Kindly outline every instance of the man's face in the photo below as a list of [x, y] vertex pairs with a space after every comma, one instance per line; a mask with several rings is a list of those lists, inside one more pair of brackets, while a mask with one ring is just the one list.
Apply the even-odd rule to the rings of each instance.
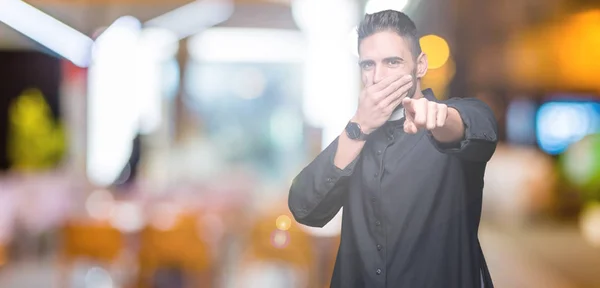
[[362, 40], [359, 47], [359, 53], [360, 57], [359, 61], [362, 81], [365, 86], [369, 86], [379, 82], [389, 76], [395, 74], [405, 75], [409, 74], [413, 76], [413, 85], [407, 93], [407, 97], [413, 97], [417, 88], [417, 79], [423, 77], [426, 70], [426, 63], [424, 68], [420, 63], [427, 60], [423, 54], [418, 57], [416, 62], [413, 56], [408, 41], [394, 32], [390, 31], [383, 31], [374, 34]]

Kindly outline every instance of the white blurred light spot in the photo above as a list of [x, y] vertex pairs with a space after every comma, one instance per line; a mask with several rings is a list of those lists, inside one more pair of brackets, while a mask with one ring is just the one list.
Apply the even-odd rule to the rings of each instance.
[[230, 87], [237, 96], [244, 99], [254, 99], [260, 97], [264, 92], [267, 82], [265, 76], [261, 70], [254, 68], [244, 68], [246, 69], [241, 69], [234, 75], [233, 75], [235, 79], [231, 82], [237, 84], [233, 85], [230, 85]]
[[334, 29], [338, 30], [347, 29], [356, 21], [356, 16], [353, 12], [357, 10], [357, 1], [349, 0], [330, 0], [326, 1], [320, 0], [292, 0], [291, 4], [293, 19], [300, 29], [306, 32], [311, 33], [321, 30]]
[[88, 213], [92, 218], [99, 220], [105, 220], [109, 219], [111, 215], [114, 208], [114, 199], [112, 195], [109, 191], [105, 190], [96, 190], [89, 195], [86, 200], [85, 206]]
[[289, 244], [291, 239], [290, 238], [290, 234], [288, 231], [284, 231], [276, 229], [272, 232], [271, 237], [271, 244], [276, 248], [281, 249], [286, 248]]
[[139, 45], [141, 48], [141, 53], [147, 54], [147, 58], [158, 60], [168, 60], [177, 55], [179, 47], [179, 40], [173, 32], [165, 29], [152, 27], [141, 30], [139, 41]]
[[144, 220], [142, 210], [140, 206], [134, 203], [128, 202], [121, 202], [115, 204], [115, 209], [111, 216], [110, 222], [112, 226], [118, 229], [123, 232], [127, 233], [131, 233], [136, 232], [141, 230], [144, 225]]
[[580, 228], [584, 238], [587, 242], [595, 247], [600, 247], [600, 204], [592, 204], [584, 209], [582, 214], [580, 217]]
[[409, 0], [369, 0], [365, 6], [365, 14], [372, 14], [383, 11], [388, 10], [393, 10], [402, 12], [406, 8], [408, 4]]
[[93, 40], [85, 35], [32, 6], [20, 0], [2, 0], [0, 3], [0, 21], [65, 58], [69, 60], [79, 67], [88, 67], [90, 60], [90, 54], [93, 43]]
[[352, 56], [359, 57], [358, 40], [358, 26], [354, 26], [356, 27], [353, 27], [349, 34], [348, 39], [349, 37], [349, 45]]
[[170, 59], [174, 59], [179, 47], [177, 36], [168, 30], [157, 28], [149, 28], [142, 30], [141, 24], [135, 17], [125, 16], [118, 19], [99, 36], [93, 50], [93, 61], [89, 74], [89, 104], [90, 108], [88, 126], [89, 135], [88, 148], [88, 177], [95, 185], [106, 186], [123, 180], [117, 178], [124, 167], [130, 169], [126, 165], [131, 153], [133, 140], [137, 133], [148, 134], [159, 128], [162, 120], [162, 97], [164, 81], [163, 69]]
[[181, 212], [181, 210], [177, 205], [169, 203], [160, 203], [156, 205], [152, 215], [151, 216], [151, 225], [156, 229], [163, 231], [167, 231], [173, 228], [176, 224], [179, 216]]
[[160, 27], [174, 32], [179, 40], [199, 32], [208, 27], [214, 26], [228, 19], [232, 14], [234, 10], [234, 5], [232, 0], [197, 0], [155, 18], [145, 23], [147, 27]]
[[322, 147], [327, 146], [342, 130], [345, 124], [355, 111], [358, 100], [359, 88], [357, 81], [359, 73], [355, 58], [348, 50], [348, 30], [357, 25], [358, 1], [342, 0], [323, 1], [319, 0], [296, 0], [291, 2], [294, 20], [307, 38], [307, 52], [304, 70], [303, 114], [307, 123], [315, 128], [323, 128]]
[[99, 267], [94, 267], [89, 270], [86, 274], [85, 279], [85, 288], [114, 288], [113, 281], [109, 273], [105, 270]]
[[116, 20], [97, 40], [93, 52], [94, 57], [92, 65], [89, 70], [89, 117], [88, 126], [89, 136], [88, 140], [87, 171], [89, 180], [96, 185], [104, 186], [112, 184], [128, 161], [132, 150], [132, 142], [138, 130], [139, 122], [139, 115], [136, 97], [138, 92], [132, 83], [135, 79], [138, 50], [138, 42], [141, 26], [138, 20], [129, 16], [125, 16]]
[[220, 62], [267, 63], [290, 62], [302, 62], [304, 59], [305, 44], [301, 33], [291, 30], [266, 29], [252, 28], [212, 28], [189, 38], [188, 46], [188, 50], [193, 59], [197, 61]]

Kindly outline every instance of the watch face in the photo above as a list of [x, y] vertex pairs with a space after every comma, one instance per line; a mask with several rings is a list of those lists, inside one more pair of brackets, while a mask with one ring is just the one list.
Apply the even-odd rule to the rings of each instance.
[[361, 132], [359, 125], [356, 123], [351, 122], [347, 125], [346, 130], [347, 134], [350, 139], [359, 139]]

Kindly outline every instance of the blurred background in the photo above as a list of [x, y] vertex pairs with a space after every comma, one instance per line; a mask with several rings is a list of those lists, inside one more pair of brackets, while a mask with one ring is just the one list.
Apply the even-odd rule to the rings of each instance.
[[430, 71], [422, 82], [440, 97], [477, 97], [491, 105], [499, 121], [501, 141], [487, 170], [480, 238], [496, 287], [600, 287], [600, 2], [593, 0], [229, 0], [116, 0], [0, 0], [0, 287], [328, 287], [341, 230], [339, 215], [324, 228], [309, 228], [295, 223], [287, 207], [287, 193], [293, 177], [340, 133], [355, 110], [360, 87], [355, 27], [364, 14], [387, 9], [402, 10], [414, 19], [421, 34], [421, 46], [429, 58]]

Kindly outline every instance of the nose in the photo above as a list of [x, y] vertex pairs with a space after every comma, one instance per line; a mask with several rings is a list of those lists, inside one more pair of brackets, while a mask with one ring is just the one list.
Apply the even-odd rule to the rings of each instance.
[[387, 72], [384, 66], [382, 65], [377, 65], [374, 70], [373, 81], [374, 83], [378, 83], [384, 79], [387, 75]]

